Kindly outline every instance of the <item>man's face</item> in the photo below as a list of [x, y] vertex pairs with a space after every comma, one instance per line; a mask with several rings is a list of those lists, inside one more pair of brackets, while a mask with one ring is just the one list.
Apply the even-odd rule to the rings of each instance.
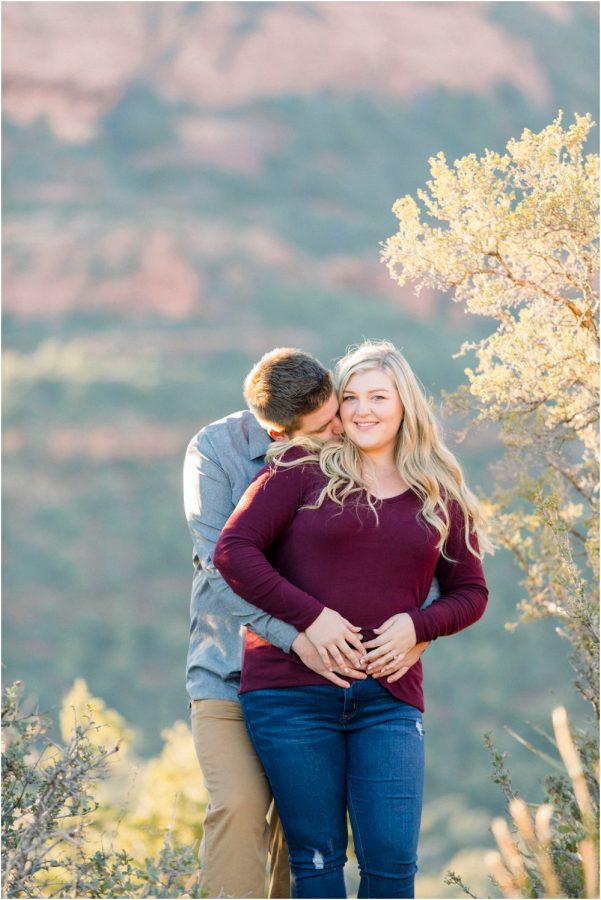
[[336, 394], [332, 392], [330, 398], [317, 410], [302, 417], [300, 421], [300, 426], [286, 437], [294, 437], [309, 436], [325, 441], [336, 438], [342, 433], [343, 429], [338, 413], [338, 402]]

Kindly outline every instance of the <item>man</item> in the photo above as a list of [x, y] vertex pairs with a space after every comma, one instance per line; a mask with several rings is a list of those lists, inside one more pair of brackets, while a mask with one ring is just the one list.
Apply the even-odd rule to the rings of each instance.
[[[194, 546], [194, 575], [191, 603], [191, 624], [186, 686], [191, 700], [192, 733], [209, 798], [201, 852], [201, 889], [206, 896], [264, 897], [268, 847], [271, 854], [269, 898], [289, 897], [289, 876], [287, 850], [275, 811], [267, 822], [272, 799], [268, 783], [247, 734], [238, 698], [244, 626], [284, 651], [297, 653], [305, 664], [342, 688], [349, 685], [336, 672], [328, 671], [306, 635], [253, 607], [234, 594], [213, 566], [212, 555], [220, 531], [253, 477], [264, 464], [264, 455], [271, 441], [309, 435], [327, 441], [342, 432], [331, 374], [315, 358], [298, 349], [280, 348], [267, 353], [253, 368], [245, 380], [244, 393], [249, 408], [206, 426], [189, 443], [184, 466], [184, 499], [186, 515]], [[404, 661], [408, 668], [417, 661], [426, 644], [416, 645]], [[349, 669], [343, 677], [365, 677], [363, 673]]]

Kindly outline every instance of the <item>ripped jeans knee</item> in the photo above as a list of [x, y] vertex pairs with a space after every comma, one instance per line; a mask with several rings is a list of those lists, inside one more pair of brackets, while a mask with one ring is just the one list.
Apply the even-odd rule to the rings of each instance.
[[290, 854], [292, 897], [344, 897], [344, 878], [343, 874], [344, 866], [347, 860], [346, 849], [346, 840], [336, 848], [334, 841], [330, 839], [317, 847], [312, 846], [302, 851], [297, 848]]

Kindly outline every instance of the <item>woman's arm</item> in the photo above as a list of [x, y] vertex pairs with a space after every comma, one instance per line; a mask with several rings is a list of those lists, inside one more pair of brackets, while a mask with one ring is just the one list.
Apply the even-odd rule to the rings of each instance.
[[[407, 614], [413, 622], [417, 642], [434, 640], [440, 636], [454, 634], [470, 626], [482, 616], [487, 604], [488, 592], [481, 562], [466, 546], [464, 534], [464, 517], [456, 503], [450, 503], [450, 528], [444, 552], [451, 559], [445, 559], [441, 554], [435, 572], [440, 584], [441, 592], [440, 598], [426, 608], [410, 609]], [[471, 542], [477, 548], [476, 536], [471, 535]]]
[[234, 592], [253, 605], [307, 633], [326, 662], [328, 650], [336, 664], [343, 663], [340, 652], [356, 663], [358, 656], [350, 648], [349, 643], [362, 653], [362, 647], [357, 634], [359, 630], [338, 613], [326, 607], [318, 599], [297, 587], [277, 572], [266, 557], [266, 551], [281, 536], [305, 501], [305, 490], [310, 474], [302, 465], [284, 468], [271, 464], [263, 469], [249, 487], [225, 525], [215, 548], [214, 564]]
[[312, 624], [325, 607], [317, 599], [291, 584], [272, 567], [264, 554], [291, 523], [303, 501], [303, 467], [277, 468], [272, 464], [263, 468], [246, 491], [222, 530], [214, 550], [214, 564], [225, 580], [239, 596], [268, 613], [285, 621], [302, 631]]
[[388, 682], [397, 681], [407, 671], [406, 658], [418, 647], [423, 650], [428, 642], [440, 636], [453, 634], [469, 626], [479, 619], [485, 610], [488, 594], [480, 560], [466, 548], [464, 534], [464, 518], [458, 506], [454, 503], [450, 509], [450, 530], [446, 545], [446, 553], [453, 561], [440, 557], [436, 567], [436, 575], [442, 592], [432, 603], [394, 615], [375, 630], [377, 637], [364, 644], [365, 648], [370, 651], [362, 661], [367, 667], [367, 671], [377, 677], [389, 674]]

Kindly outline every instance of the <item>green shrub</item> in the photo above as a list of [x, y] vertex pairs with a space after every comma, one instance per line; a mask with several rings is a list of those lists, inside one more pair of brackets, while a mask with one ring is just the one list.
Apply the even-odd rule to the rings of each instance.
[[2, 702], [3, 753], [2, 766], [2, 836], [3, 844], [2, 871], [5, 897], [192, 897], [199, 896], [197, 860], [192, 849], [173, 846], [168, 835], [157, 857], [138, 862], [125, 851], [110, 847], [98, 849], [98, 842], [89, 839], [98, 805], [94, 795], [98, 783], [107, 777], [109, 760], [120, 751], [118, 744], [108, 748], [98, 744], [98, 727], [91, 718], [83, 724], [76, 724], [69, 739], [60, 745], [49, 736], [52, 724], [49, 718], [28, 710], [21, 702], [21, 684], [17, 682], [4, 692]]

